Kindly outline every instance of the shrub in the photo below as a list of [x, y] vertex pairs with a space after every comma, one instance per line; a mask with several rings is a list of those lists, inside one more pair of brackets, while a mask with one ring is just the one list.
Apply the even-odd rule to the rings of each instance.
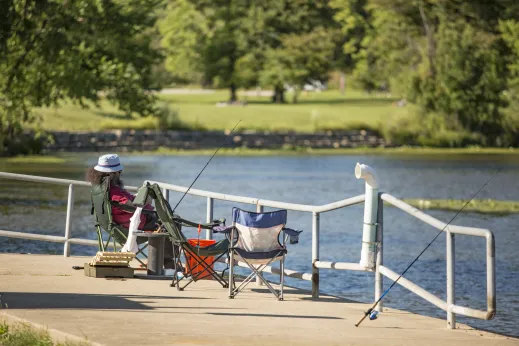
[[179, 113], [178, 109], [174, 109], [166, 104], [159, 107], [156, 113], [156, 116], [158, 120], [157, 127], [160, 130], [189, 130], [190, 128], [179, 119]]
[[458, 122], [450, 118], [434, 113], [424, 113], [417, 108], [410, 106], [408, 113], [393, 118], [382, 126], [382, 132], [385, 139], [396, 145], [414, 145], [436, 147], [463, 147], [471, 145], [479, 145], [483, 146], [487, 145], [487, 140], [483, 134], [465, 131]]

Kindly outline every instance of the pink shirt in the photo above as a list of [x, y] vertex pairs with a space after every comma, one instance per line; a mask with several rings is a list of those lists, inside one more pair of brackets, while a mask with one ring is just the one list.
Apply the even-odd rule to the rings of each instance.
[[[121, 204], [127, 204], [128, 201], [133, 201], [136, 197], [121, 187], [111, 185], [109, 193], [110, 200], [117, 202]], [[127, 228], [129, 228], [130, 224], [130, 219], [133, 215], [133, 213], [121, 209], [115, 206], [112, 206], [112, 216], [114, 222]], [[143, 229], [142, 228], [146, 222], [146, 217], [144, 213], [141, 213], [140, 220], [139, 229]], [[153, 210], [153, 206], [146, 204], [143, 209]]]

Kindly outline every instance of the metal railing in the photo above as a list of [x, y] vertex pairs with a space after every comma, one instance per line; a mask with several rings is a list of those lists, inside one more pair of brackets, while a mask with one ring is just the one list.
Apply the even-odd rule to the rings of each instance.
[[[447, 294], [447, 300], [444, 301], [402, 276], [397, 283], [443, 310], [447, 312], [447, 322], [449, 328], [454, 329], [456, 324], [456, 319], [455, 314], [458, 314], [481, 319], [490, 320], [495, 316], [496, 310], [495, 262], [495, 245], [493, 233], [486, 229], [449, 225], [409, 205], [395, 197], [383, 192], [380, 196], [379, 206], [384, 201], [422, 221], [434, 227], [439, 230], [443, 230], [446, 234]], [[487, 301], [487, 310], [478, 310], [460, 306], [455, 304], [455, 234], [483, 237], [486, 239]], [[377, 276], [383, 275], [394, 281], [400, 275], [392, 271], [380, 262], [377, 266]], [[376, 293], [376, 299], [380, 298], [381, 288], [380, 286]], [[382, 238], [382, 227], [379, 233]], [[379, 213], [380, 218], [383, 214]]]
[[[490, 230], [450, 225], [444, 229], [447, 237], [447, 250], [446, 254], [447, 270], [447, 301], [442, 300], [402, 276], [397, 283], [443, 310], [447, 312], [447, 322], [449, 328], [455, 328], [455, 314], [463, 315], [487, 320], [494, 317], [496, 309], [495, 286], [495, 262], [494, 237]], [[262, 212], [264, 207], [279, 208], [295, 211], [312, 213], [312, 273], [305, 273], [285, 268], [284, 272], [285, 276], [305, 280], [312, 282], [312, 297], [319, 298], [319, 269], [366, 271], [375, 273], [375, 300], [382, 296], [383, 276], [395, 281], [399, 275], [383, 265], [383, 215], [384, 201], [426, 223], [441, 230], [447, 225], [443, 222], [417, 209], [386, 193], [377, 193], [378, 203], [365, 203], [365, 214], [376, 214], [376, 239], [375, 262], [367, 266], [359, 263], [319, 261], [320, 225], [320, 217], [322, 213], [362, 203], [367, 199], [364, 194], [320, 206], [298, 204], [225, 194], [195, 189], [190, 189], [187, 194], [207, 198], [207, 222], [212, 222], [215, 200], [218, 200], [255, 205], [257, 211]], [[487, 310], [483, 311], [455, 305], [455, 294], [454, 285], [455, 273], [454, 269], [455, 257], [455, 234], [485, 237], [487, 242]], [[70, 244], [76, 244], [92, 246], [98, 246], [98, 241], [71, 237], [72, 212], [74, 201], [74, 186], [90, 186], [89, 183], [78, 181], [18, 174], [0, 172], [1, 178], [52, 184], [68, 185], [67, 213], [65, 223], [65, 233], [64, 237], [0, 230], [0, 236], [63, 243], [65, 257], [70, 256]], [[181, 193], [186, 192], [187, 187], [152, 181], [145, 181], [151, 183], [156, 183], [163, 189], [165, 198], [169, 198], [169, 190]], [[279, 274], [279, 269], [269, 266], [264, 271]], [[212, 239], [212, 234], [209, 229], [206, 234], [207, 239]], [[138, 187], [128, 186], [128, 191], [136, 191]], [[366, 186], [366, 193], [372, 194], [374, 190]], [[377, 307], [379, 311], [383, 311], [382, 302]], [[246, 267], [244, 263], [237, 264]]]
[[[3, 172], [0, 172], [0, 178], [24, 181], [51, 184], [68, 186], [68, 192], [67, 207], [65, 223], [65, 232], [63, 237], [40, 234], [29, 233], [0, 230], [0, 236], [23, 239], [62, 243], [64, 244], [64, 256], [67, 257], [70, 255], [70, 244], [74, 244], [90, 246], [98, 246], [98, 241], [94, 240], [78, 238], [71, 238], [71, 228], [72, 214], [74, 202], [74, 187], [76, 186], [91, 187], [90, 183], [80, 181], [54, 178], [28, 175]], [[130, 191], [137, 191], [139, 187], [129, 186], [126, 189]], [[109, 247], [113, 248], [113, 244], [109, 244]]]

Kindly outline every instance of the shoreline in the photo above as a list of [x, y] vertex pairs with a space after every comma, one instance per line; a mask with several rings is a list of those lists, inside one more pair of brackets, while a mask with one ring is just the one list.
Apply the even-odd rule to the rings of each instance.
[[416, 156], [420, 155], [431, 156], [446, 155], [446, 158], [454, 155], [461, 156], [506, 156], [510, 157], [517, 156], [519, 159], [519, 148], [486, 148], [478, 147], [454, 148], [413, 147], [404, 146], [402, 147], [372, 147], [340, 148], [334, 149], [326, 148], [320, 149], [301, 147], [296, 147], [273, 149], [267, 149], [245, 148], [241, 147], [235, 148], [187, 149], [173, 149], [161, 147], [156, 150], [146, 151], [122, 151], [112, 150], [79, 152], [69, 151], [52, 152], [48, 151], [39, 155], [21, 155], [10, 157], [0, 157], [0, 162], [15, 163], [63, 163], [69, 160], [69, 157], [83, 155], [100, 155], [106, 152], [115, 152], [124, 155], [142, 155], [151, 156], [155, 155], [164, 156], [197, 156], [212, 155], [218, 149], [217, 155], [222, 156], [342, 156], [360, 155], [377, 156]]

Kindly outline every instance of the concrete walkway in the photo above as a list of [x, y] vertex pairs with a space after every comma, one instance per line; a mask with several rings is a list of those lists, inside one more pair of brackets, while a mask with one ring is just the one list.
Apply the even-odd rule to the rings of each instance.
[[325, 296], [314, 302], [308, 292], [293, 289], [289, 289], [283, 302], [279, 302], [271, 294], [251, 283], [250, 290], [239, 295], [233, 300], [227, 299], [227, 292], [211, 280], [194, 283], [181, 293], [170, 287], [168, 281], [157, 281], [137, 279], [97, 279], [85, 277], [82, 271], [71, 270], [72, 265], [82, 265], [90, 258], [34, 255], [0, 254], [0, 289], [3, 304], [8, 304], [1, 312], [105, 345], [309, 345], [317, 346], [332, 345], [422, 345], [503, 345], [519, 345], [519, 340], [463, 327], [456, 330], [446, 330], [446, 321], [389, 309], [376, 321], [365, 321], [358, 329], [354, 325], [368, 305]]

